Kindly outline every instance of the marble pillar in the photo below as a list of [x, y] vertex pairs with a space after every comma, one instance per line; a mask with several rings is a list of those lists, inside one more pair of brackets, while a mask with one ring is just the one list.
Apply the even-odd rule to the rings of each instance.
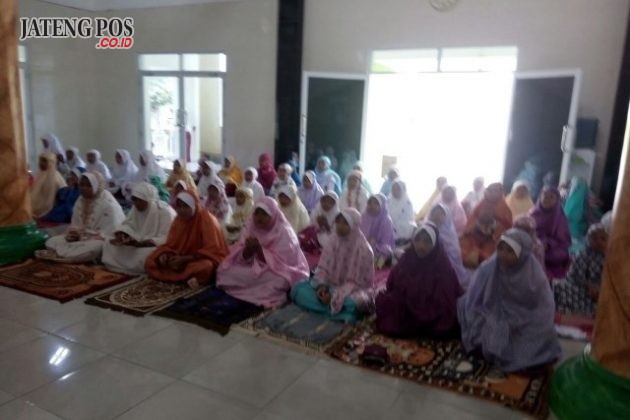
[[18, 14], [17, 0], [0, 0], [0, 197], [0, 265], [18, 261], [32, 255], [34, 250], [42, 247], [45, 235], [38, 231], [33, 223], [31, 212], [24, 140], [17, 47], [18, 43]]
[[569, 360], [561, 365], [554, 375], [550, 392], [550, 405], [556, 417], [561, 420], [568, 419], [630, 419], [630, 117], [624, 141], [624, 147], [614, 210], [614, 214], [597, 310], [597, 316], [593, 338], [591, 345], [586, 347], [583, 355]]

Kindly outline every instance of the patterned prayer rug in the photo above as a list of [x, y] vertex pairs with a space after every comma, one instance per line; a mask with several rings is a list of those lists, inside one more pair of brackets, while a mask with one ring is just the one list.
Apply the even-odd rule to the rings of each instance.
[[333, 321], [319, 314], [306, 311], [293, 304], [289, 304], [273, 311], [268, 311], [258, 317], [250, 319], [242, 323], [241, 327], [275, 341], [286, 342], [317, 352], [324, 352], [339, 340], [345, 337], [353, 330], [354, 326], [346, 323]]
[[136, 316], [143, 316], [147, 314], [163, 308], [179, 298], [186, 297], [198, 292], [200, 290], [193, 290], [185, 283], [181, 283], [163, 282], [151, 279], [146, 276], [141, 276], [133, 283], [93, 297], [86, 300], [86, 304], [93, 305], [127, 313]]
[[[455, 339], [442, 341], [429, 339], [407, 340], [395, 339], [376, 334], [371, 323], [357, 328], [350, 337], [328, 350], [331, 356], [344, 362], [423, 384], [429, 385], [498, 403], [514, 409], [520, 410], [538, 418], [546, 418], [548, 414], [547, 392], [552, 370], [542, 369], [536, 372], [517, 374], [508, 374], [504, 380], [486, 376], [490, 369], [489, 364], [479, 357], [465, 354], [461, 343]], [[377, 357], [369, 357], [374, 355], [373, 345], [382, 352], [376, 352]], [[364, 351], [368, 349], [364, 357]]]
[[129, 279], [127, 275], [109, 272], [105, 270], [103, 266], [91, 265], [59, 264], [38, 260], [29, 260], [21, 264], [0, 268], [0, 284], [6, 286], [44, 297], [56, 300], [63, 303], [121, 283]]
[[190, 297], [180, 299], [171, 305], [159, 311], [154, 313], [154, 315], [175, 319], [196, 324], [217, 332], [222, 335], [226, 335], [230, 330], [231, 325], [239, 323], [248, 318], [254, 317], [260, 314], [264, 309], [260, 307], [233, 297], [218, 289], [211, 287], [202, 292]]

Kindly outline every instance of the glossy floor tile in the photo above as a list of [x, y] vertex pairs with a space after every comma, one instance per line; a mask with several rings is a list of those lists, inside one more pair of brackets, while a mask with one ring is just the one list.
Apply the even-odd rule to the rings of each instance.
[[[80, 300], [62, 304], [0, 286], [0, 420], [71, 420], [96, 419], [152, 420], [251, 419], [257, 420], [308, 419], [342, 420], [362, 419], [467, 419], [514, 420], [528, 418], [522, 414], [499, 405], [349, 366], [323, 356], [318, 357], [247, 334], [234, 332], [225, 337], [191, 324], [151, 316], [135, 317], [86, 305]], [[582, 352], [584, 343], [561, 340], [565, 359]]]

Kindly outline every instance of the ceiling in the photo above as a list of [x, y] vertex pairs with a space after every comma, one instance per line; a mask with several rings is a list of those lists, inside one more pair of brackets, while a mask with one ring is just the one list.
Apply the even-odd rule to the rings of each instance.
[[238, 1], [236, 0], [42, 0], [47, 2], [70, 7], [77, 9], [92, 11], [103, 11], [114, 10], [135, 9], [150, 8], [166, 6], [172, 6], [209, 3], [216, 3], [230, 1]]

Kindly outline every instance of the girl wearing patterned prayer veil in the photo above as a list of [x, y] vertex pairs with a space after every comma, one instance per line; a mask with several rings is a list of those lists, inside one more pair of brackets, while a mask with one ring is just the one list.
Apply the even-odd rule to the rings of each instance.
[[218, 179], [207, 187], [207, 197], [204, 203], [204, 207], [216, 218], [222, 226], [230, 221], [232, 214], [232, 210], [225, 192], [224, 184]]
[[490, 376], [499, 379], [506, 377], [503, 372], [518, 371], [555, 362], [562, 355], [554, 326], [554, 316], [555, 312], [553, 295], [543, 268], [532, 253], [532, 241], [530, 235], [520, 229], [510, 229], [502, 235], [496, 253], [481, 265], [474, 275], [469, 289], [465, 295], [458, 300], [458, 317], [461, 329], [463, 345], [467, 351], [480, 351], [483, 355], [495, 368]]
[[85, 173], [80, 178], [79, 187], [81, 196], [76, 202], [74, 208], [70, 226], [65, 234], [52, 237], [46, 242], [46, 246], [50, 252], [37, 255], [45, 258], [60, 259], [69, 262], [90, 262], [100, 260], [104, 240], [111, 235], [116, 227], [122, 223], [125, 217], [121, 207], [109, 191], [104, 189], [104, 181], [100, 173]]
[[241, 238], [233, 248], [230, 254], [220, 266], [217, 275], [217, 286], [233, 297], [268, 308], [278, 307], [287, 301], [287, 295], [293, 285], [299, 281], [309, 277], [309, 267], [306, 259], [300, 248], [297, 236], [279, 208], [277, 203], [272, 197], [264, 197], [256, 203], [253, 214], [241, 234]]
[[53, 153], [42, 153], [39, 158], [39, 170], [36, 175], [31, 190], [31, 204], [33, 216], [37, 218], [44, 216], [52, 209], [55, 203], [55, 198], [58, 191], [67, 185], [61, 174], [57, 170], [57, 159]]
[[325, 248], [334, 234], [335, 220], [340, 211], [338, 203], [339, 198], [334, 191], [329, 191], [324, 194], [316, 208], [311, 214], [311, 224], [314, 228], [319, 246], [321, 248]]
[[269, 195], [276, 198], [280, 190], [284, 187], [290, 187], [296, 192], [298, 188], [294, 180], [292, 179], [291, 174], [293, 170], [289, 164], [285, 163], [278, 165], [277, 176], [273, 183], [272, 187], [269, 193]]
[[229, 251], [219, 222], [202, 205], [199, 199], [190, 192], [182, 192], [177, 197], [175, 210], [177, 214], [171, 226], [165, 243], [159, 246], [148, 257], [145, 264], [145, 268], [147, 275], [156, 280], [171, 282], [185, 282], [193, 289], [210, 282], [220, 263], [225, 259]]
[[336, 217], [334, 224], [334, 232], [323, 251], [314, 275], [310, 281], [306, 281], [296, 284], [291, 291], [291, 298], [299, 306], [305, 309], [325, 315], [334, 320], [349, 322], [354, 322], [362, 315], [371, 311], [373, 306], [374, 286], [374, 266], [372, 249], [360, 229], [361, 217], [360, 213], [355, 209], [350, 208], [341, 211]]
[[457, 300], [463, 293], [456, 274], [441, 244], [438, 228], [429, 221], [420, 225], [415, 231], [412, 237], [412, 245], [403, 255], [398, 263], [391, 271], [388, 279], [386, 291], [376, 297], [376, 325], [379, 332], [389, 335], [402, 337], [433, 336], [448, 336], [458, 332], [457, 313]]
[[131, 197], [133, 206], [125, 221], [115, 229], [113, 237], [104, 243], [103, 249], [102, 262], [110, 270], [135, 275], [144, 273], [145, 262], [148, 256], [160, 245], [165, 241], [176, 212], [167, 204], [160, 200], [156, 188], [149, 183], [143, 182], [133, 185]]

